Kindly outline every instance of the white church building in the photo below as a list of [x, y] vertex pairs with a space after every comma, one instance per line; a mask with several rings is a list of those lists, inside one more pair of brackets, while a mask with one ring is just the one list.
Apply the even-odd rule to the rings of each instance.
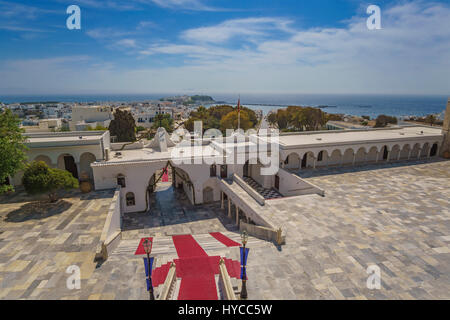
[[[92, 131], [56, 133], [36, 133], [28, 134], [29, 161], [38, 160], [46, 162], [49, 166], [69, 170], [76, 178], [85, 173], [90, 177], [96, 190], [120, 188], [121, 213], [150, 212], [150, 196], [160, 178], [161, 169], [170, 168], [174, 187], [183, 189], [191, 203], [196, 205], [220, 200], [223, 208], [228, 202], [228, 215], [232, 217], [231, 207], [235, 204], [237, 225], [242, 217], [244, 222], [270, 226], [269, 222], [263, 214], [265, 201], [275, 198], [314, 194], [324, 195], [324, 191], [300, 178], [296, 173], [302, 170], [319, 170], [329, 167], [352, 166], [435, 158], [441, 156], [449, 157], [450, 145], [450, 99], [449, 101], [443, 128], [424, 126], [413, 126], [377, 129], [325, 131], [281, 134], [275, 137], [255, 133], [247, 135], [236, 134], [231, 142], [226, 138], [190, 139], [182, 145], [175, 143], [161, 127], [156, 136], [148, 145], [134, 144], [123, 150], [112, 150], [109, 133]], [[267, 159], [259, 158], [259, 150], [266, 150]], [[17, 175], [12, 181], [16, 185], [20, 184], [21, 176]]]

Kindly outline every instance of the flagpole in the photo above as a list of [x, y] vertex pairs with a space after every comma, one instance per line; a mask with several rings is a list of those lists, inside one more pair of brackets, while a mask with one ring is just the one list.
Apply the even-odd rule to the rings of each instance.
[[240, 96], [239, 94], [238, 107], [238, 131], [240, 128]]

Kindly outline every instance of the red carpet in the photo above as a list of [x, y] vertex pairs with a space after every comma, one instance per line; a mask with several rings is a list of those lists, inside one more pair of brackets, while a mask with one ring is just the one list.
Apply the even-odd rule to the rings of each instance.
[[218, 264], [221, 257], [209, 257], [203, 249], [191, 235], [181, 235], [172, 237], [178, 255], [180, 259], [175, 259], [177, 278], [181, 278], [178, 300], [218, 300], [217, 291], [214, 275], [218, 273], [219, 269]]
[[208, 256], [206, 252], [203, 249], [191, 235], [178, 235], [176, 236], [172, 236], [173, 242], [175, 246], [179, 258], [188, 258], [202, 256]]
[[162, 178], [162, 182], [169, 182], [169, 178], [167, 170], [165, 170], [163, 175]]
[[144, 239], [149, 239], [152, 243], [151, 247], [152, 246], [153, 248], [153, 238], [151, 237], [147, 238], [142, 238], [135, 253], [135, 255], [142, 255], [146, 254], [144, 249], [143, 246], [143, 242], [146, 240]]
[[228, 247], [231, 247], [240, 246], [240, 244], [236, 242], [219, 232], [214, 232], [209, 234], [214, 237], [214, 238]]
[[152, 277], [152, 283], [155, 288], [164, 283], [165, 280], [167, 276], [168, 272], [170, 268], [171, 263], [170, 262], [166, 264], [165, 264], [160, 267], [153, 270]]

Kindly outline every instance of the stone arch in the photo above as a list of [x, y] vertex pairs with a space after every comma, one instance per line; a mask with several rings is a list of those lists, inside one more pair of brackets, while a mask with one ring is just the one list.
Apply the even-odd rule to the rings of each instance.
[[399, 145], [397, 144], [392, 147], [389, 158], [390, 161], [394, 161], [399, 160], [400, 152], [401, 150]]
[[427, 141], [422, 147], [421, 153], [420, 154], [420, 158], [427, 158], [430, 150], [430, 145]]
[[78, 179], [79, 175], [78, 174], [78, 168], [74, 158], [72, 154], [64, 153], [66, 154], [62, 154], [58, 157], [57, 164], [57, 168], [70, 172], [74, 177]]
[[214, 191], [212, 187], [208, 186], [203, 189], [203, 203], [210, 203], [214, 202]]
[[411, 148], [410, 144], [404, 144], [400, 152], [400, 159], [403, 160], [407, 160], [409, 155], [410, 155]]
[[378, 152], [379, 152], [377, 147], [375, 146], [374, 146], [370, 148], [368, 153], [367, 156], [367, 161], [370, 162], [374, 162], [376, 161], [378, 156]]
[[378, 160], [381, 161], [388, 161], [389, 159], [389, 146], [385, 145], [381, 148], [380, 154]]
[[321, 167], [319, 166], [324, 166], [328, 164], [328, 159], [329, 155], [327, 150], [322, 150], [318, 152], [316, 157], [317, 159], [316, 166]]
[[366, 151], [365, 147], [360, 147], [356, 153], [355, 158], [355, 163], [361, 163], [365, 161], [366, 159]]
[[329, 158], [329, 165], [340, 165], [342, 156], [341, 150], [340, 149], [337, 149], [333, 150]]
[[430, 157], [433, 157], [438, 156], [439, 148], [439, 144], [440, 143], [436, 142], [431, 146], [430, 155]]
[[90, 164], [96, 161], [96, 159], [95, 155], [89, 152], [84, 152], [80, 157], [80, 177], [85, 174], [92, 180], [93, 178], [93, 172], [91, 167]]
[[421, 145], [418, 143], [416, 143], [411, 151], [411, 158], [416, 158], [414, 159], [418, 158], [419, 155], [421, 150]]
[[298, 153], [294, 152], [292, 153], [291, 153], [286, 157], [285, 164], [285, 168], [290, 169], [299, 169], [301, 164], [301, 159]]
[[50, 157], [49, 157], [45, 155], [41, 155], [37, 156], [34, 160], [35, 161], [42, 161], [46, 163], [49, 167], [52, 167], [52, 163]]
[[315, 157], [313, 152], [309, 151], [305, 153], [304, 153], [302, 157], [301, 166], [302, 169], [308, 168], [312, 168], [314, 165]]
[[353, 148], [349, 148], [347, 149], [346, 149], [343, 155], [342, 165], [343, 164], [352, 164], [353, 162], [354, 152]]

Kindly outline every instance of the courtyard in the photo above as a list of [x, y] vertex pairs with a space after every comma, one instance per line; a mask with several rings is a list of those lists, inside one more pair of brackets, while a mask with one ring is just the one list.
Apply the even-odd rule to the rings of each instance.
[[[271, 243], [251, 237], [249, 241], [250, 253], [248, 261], [248, 291], [250, 299], [450, 299], [450, 161], [418, 162], [400, 163], [347, 168], [333, 168], [323, 171], [310, 171], [299, 173], [303, 178], [326, 190], [325, 198], [315, 195], [268, 200], [265, 205], [273, 210], [276, 222], [287, 230], [286, 245], [278, 247]], [[218, 203], [196, 206], [190, 205], [182, 192], [173, 191], [169, 185], [162, 184], [152, 198], [153, 210], [149, 213], [124, 214], [122, 241], [106, 262], [97, 266], [93, 262], [94, 251], [102, 229], [112, 191], [97, 192], [87, 195], [76, 194], [64, 198], [60, 208], [54, 208], [39, 218], [22, 213], [29, 201], [26, 196], [19, 194], [12, 198], [2, 198], [0, 206], [0, 299], [148, 299], [145, 284], [142, 257], [134, 254], [141, 237], [154, 236], [153, 252], [159, 266], [178, 257], [170, 236], [190, 233], [207, 254], [225, 256], [238, 260], [238, 247], [227, 248], [210, 237], [209, 232], [219, 232], [238, 242], [240, 234]], [[81, 266], [81, 290], [67, 290], [65, 269], [72, 264]], [[377, 265], [381, 272], [381, 290], [369, 290], [366, 285], [368, 266]]]

